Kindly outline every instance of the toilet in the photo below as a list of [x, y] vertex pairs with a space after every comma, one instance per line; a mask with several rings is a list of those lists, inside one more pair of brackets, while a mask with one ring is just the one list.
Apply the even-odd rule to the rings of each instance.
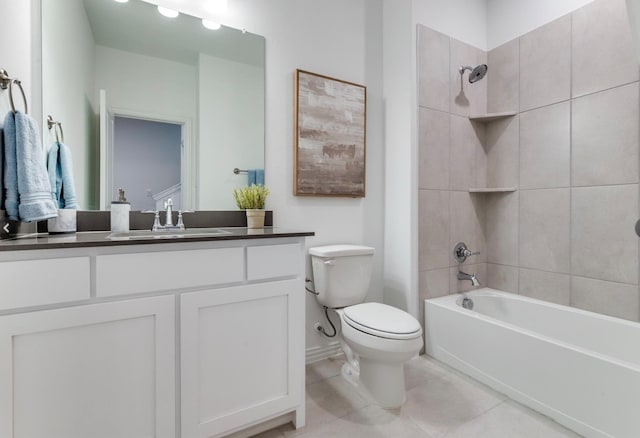
[[413, 316], [397, 308], [379, 303], [364, 303], [371, 279], [374, 248], [354, 245], [332, 245], [308, 249], [311, 256], [316, 296], [320, 304], [336, 311], [341, 321], [340, 341], [348, 362], [343, 366], [342, 375], [350, 382], [355, 385], [376, 404], [384, 408], [395, 408], [401, 406], [406, 399], [403, 364], [417, 354], [423, 345], [421, 325]]

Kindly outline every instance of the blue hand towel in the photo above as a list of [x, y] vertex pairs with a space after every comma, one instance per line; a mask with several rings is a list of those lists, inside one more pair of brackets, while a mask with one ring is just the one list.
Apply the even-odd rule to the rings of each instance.
[[19, 220], [18, 203], [18, 182], [16, 158], [15, 120], [14, 113], [9, 111], [4, 121], [4, 170], [5, 208], [8, 218], [15, 221]]
[[57, 204], [58, 208], [63, 209], [78, 209], [72, 168], [71, 150], [61, 142], [55, 142], [51, 147], [48, 153], [47, 162], [47, 168], [53, 199]]
[[51, 190], [35, 120], [28, 115], [20, 112], [10, 112], [5, 119], [4, 126], [5, 150], [5, 166], [6, 210], [10, 219], [31, 222], [57, 217], [57, 209], [51, 195]]
[[252, 170], [248, 170], [248, 184], [249, 186], [254, 184], [259, 185], [264, 185], [264, 169], [250, 169]]

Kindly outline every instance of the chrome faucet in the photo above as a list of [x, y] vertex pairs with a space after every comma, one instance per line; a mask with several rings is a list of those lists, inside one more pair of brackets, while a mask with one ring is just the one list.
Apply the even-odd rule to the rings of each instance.
[[460, 242], [455, 245], [454, 250], [454, 257], [458, 263], [464, 263], [468, 257], [472, 256], [479, 255], [480, 251], [474, 252], [468, 249], [467, 245], [463, 242]]
[[172, 212], [173, 202], [171, 198], [169, 198], [164, 202], [164, 206], [166, 210], [165, 228], [166, 227], [171, 227], [173, 226], [172, 219]]
[[178, 222], [175, 226], [172, 221], [172, 212], [173, 202], [171, 198], [168, 198], [164, 203], [166, 210], [166, 216], [165, 225], [162, 225], [160, 221], [159, 211], [155, 211], [155, 216], [153, 225], [152, 230], [153, 232], [162, 231], [184, 231], [185, 229], [182, 218], [182, 211], [179, 211], [178, 218]]
[[475, 273], [473, 274], [468, 274], [464, 272], [460, 271], [459, 271], [457, 275], [458, 280], [470, 280], [473, 286], [476, 287], [480, 286], [480, 284]]

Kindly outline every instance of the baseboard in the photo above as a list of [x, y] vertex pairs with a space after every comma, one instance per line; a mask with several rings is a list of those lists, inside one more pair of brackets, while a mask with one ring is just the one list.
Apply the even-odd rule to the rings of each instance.
[[226, 436], [225, 438], [245, 438], [252, 437], [256, 435], [270, 430], [289, 423], [293, 422], [294, 416], [295, 418], [295, 413], [291, 413], [282, 415], [255, 425], [251, 426], [239, 431]]
[[307, 364], [315, 362], [332, 357], [340, 355], [343, 353], [339, 342], [335, 341], [326, 346], [320, 347], [311, 347], [306, 350], [306, 362]]

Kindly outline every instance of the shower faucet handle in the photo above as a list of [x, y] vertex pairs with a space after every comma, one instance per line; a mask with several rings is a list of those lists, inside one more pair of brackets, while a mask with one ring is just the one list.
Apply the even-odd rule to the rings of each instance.
[[463, 263], [468, 257], [480, 254], [480, 251], [474, 252], [470, 251], [467, 246], [464, 242], [460, 242], [455, 245], [454, 250], [454, 257], [459, 263]]

